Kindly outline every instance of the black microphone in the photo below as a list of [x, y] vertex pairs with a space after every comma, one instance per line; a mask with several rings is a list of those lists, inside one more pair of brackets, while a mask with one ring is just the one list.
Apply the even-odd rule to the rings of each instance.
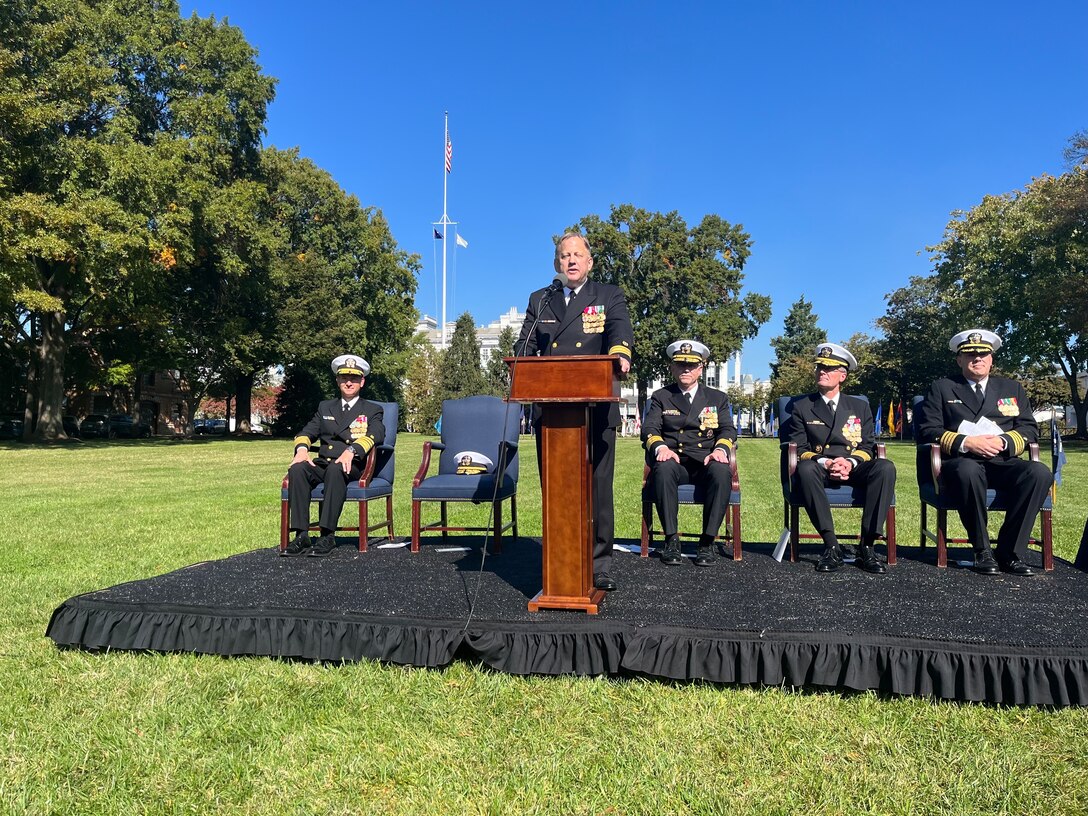
[[562, 272], [557, 272], [551, 283], [547, 288], [548, 295], [554, 295], [570, 285], [570, 280], [566, 274]]

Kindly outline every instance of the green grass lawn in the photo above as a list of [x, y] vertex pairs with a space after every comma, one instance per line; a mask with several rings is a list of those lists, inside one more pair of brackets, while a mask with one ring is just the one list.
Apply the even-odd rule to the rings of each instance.
[[[1082, 814], [1088, 812], [1088, 710], [1015, 709], [827, 692], [610, 679], [510, 677], [462, 662], [440, 671], [365, 663], [335, 666], [186, 655], [89, 654], [57, 650], [44, 634], [52, 609], [73, 595], [278, 542], [278, 486], [290, 457], [290, 442], [267, 440], [148, 441], [43, 447], [0, 444], [3, 572], [0, 576], [0, 736], [0, 814], [310, 814], [397, 813]], [[744, 541], [770, 543], [778, 538], [781, 520], [776, 440], [745, 440], [740, 449]], [[1056, 555], [1070, 560], [1077, 551], [1088, 505], [1088, 449], [1072, 447], [1054, 515]], [[641, 452], [635, 440], [620, 440], [617, 465], [617, 535], [638, 537]], [[891, 444], [889, 454], [899, 466], [899, 545], [916, 546], [919, 524], [911, 445]], [[410, 481], [417, 464], [422, 438], [403, 434], [398, 441], [397, 534], [408, 534]], [[532, 440], [523, 446], [520, 521], [522, 535], [540, 535], [539, 498]]]

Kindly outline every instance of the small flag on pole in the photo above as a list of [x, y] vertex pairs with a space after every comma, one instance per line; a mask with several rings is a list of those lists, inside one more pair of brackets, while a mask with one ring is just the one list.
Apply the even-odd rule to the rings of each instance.
[[452, 167], [452, 143], [449, 136], [448, 130], [446, 134], [445, 153], [445, 170], [447, 174], [451, 173]]
[[889, 434], [894, 436], [895, 432], [894, 419], [894, 400], [890, 400], [889, 405], [889, 409], [887, 417], [887, 431]]
[[432, 231], [434, 231], [434, 238], [438, 240], [443, 240], [443, 236], [436, 228]]
[[462, 237], [458, 234], [456, 237], [456, 245], [468, 249], [468, 244], [467, 240]]
[[902, 434], [903, 428], [903, 404], [901, 401], [897, 408], [894, 430], [896, 434]]
[[877, 438], [881, 435], [882, 429], [882, 405], [878, 404], [874, 422], [875, 423], [874, 434]]
[[770, 411], [770, 416], [769, 427], [771, 431], [771, 437], [778, 437], [778, 429], [775, 423], [776, 422], [775, 417], [773, 404]]

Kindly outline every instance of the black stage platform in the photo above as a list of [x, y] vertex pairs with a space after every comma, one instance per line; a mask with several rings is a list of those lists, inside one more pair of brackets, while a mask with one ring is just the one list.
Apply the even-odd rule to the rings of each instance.
[[[1051, 573], [1028, 578], [978, 576], [965, 568], [936, 569], [932, 550], [900, 548], [900, 563], [883, 576], [870, 576], [850, 566], [833, 575], [818, 575], [812, 567], [819, 550], [808, 549], [797, 564], [774, 562], [770, 545], [745, 545], [743, 562], [720, 559], [710, 568], [662, 566], [657, 559], [616, 552], [613, 572], [621, 588], [607, 597], [599, 616], [557, 611], [529, 614], [525, 604], [541, 587], [541, 542], [522, 538], [488, 560], [481, 575], [479, 550], [442, 552], [429, 543], [415, 556], [405, 549], [376, 549], [361, 555], [344, 540], [329, 558], [280, 558], [275, 548], [250, 552], [71, 598], [55, 611], [46, 634], [60, 646], [348, 661], [367, 659], [438, 668], [457, 658], [477, 660], [496, 670], [517, 674], [628, 674], [666, 679], [835, 688], [1008, 704], [1065, 706], [1088, 704], [1088, 576], [1062, 560]], [[471, 621], [466, 621], [478, 578], [482, 581]], [[479, 545], [481, 540], [459, 536], [450, 543]]]

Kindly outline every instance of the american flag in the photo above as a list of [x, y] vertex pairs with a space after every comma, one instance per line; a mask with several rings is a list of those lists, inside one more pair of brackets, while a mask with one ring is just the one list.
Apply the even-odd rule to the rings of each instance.
[[452, 167], [452, 143], [447, 131], [446, 137], [445, 152], [445, 171], [450, 174]]

